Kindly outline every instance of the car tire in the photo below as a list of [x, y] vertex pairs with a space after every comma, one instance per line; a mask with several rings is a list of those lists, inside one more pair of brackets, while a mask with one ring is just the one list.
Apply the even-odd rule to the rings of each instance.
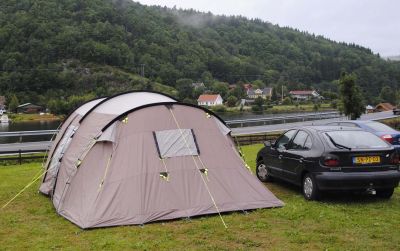
[[303, 176], [302, 183], [302, 191], [303, 195], [306, 200], [318, 200], [319, 196], [320, 196], [320, 192], [317, 186], [315, 178], [311, 175], [312, 174], [307, 173]]
[[394, 192], [394, 188], [390, 188], [388, 189], [378, 190], [376, 191], [376, 195], [381, 198], [388, 199], [390, 199]]
[[263, 182], [268, 182], [272, 181], [272, 177], [270, 176], [268, 168], [264, 163], [263, 161], [259, 161], [258, 163], [257, 161], [256, 171], [256, 175], [259, 180]]

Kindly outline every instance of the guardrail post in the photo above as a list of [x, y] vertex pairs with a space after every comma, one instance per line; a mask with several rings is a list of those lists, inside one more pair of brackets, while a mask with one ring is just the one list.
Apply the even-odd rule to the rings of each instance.
[[22, 165], [22, 156], [21, 149], [19, 149], [19, 165]]

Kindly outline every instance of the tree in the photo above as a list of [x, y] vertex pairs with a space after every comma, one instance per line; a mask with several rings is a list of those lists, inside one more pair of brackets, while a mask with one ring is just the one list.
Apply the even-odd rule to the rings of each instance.
[[12, 95], [10, 102], [8, 106], [8, 110], [12, 112], [16, 112], [17, 107], [19, 106], [19, 102], [17, 97], [14, 95]]
[[236, 106], [236, 104], [238, 100], [235, 96], [229, 96], [227, 99], [227, 103], [228, 107], [232, 107]]
[[396, 92], [395, 92], [388, 86], [384, 86], [381, 90], [380, 94], [380, 98], [385, 102], [388, 102], [395, 105], [396, 103], [397, 105], [396, 98]]
[[254, 101], [254, 105], [252, 106], [252, 110], [256, 112], [263, 111], [263, 105], [265, 104], [265, 100], [261, 97], [257, 97]]
[[215, 82], [212, 87], [213, 92], [217, 94], [220, 94], [223, 99], [225, 99], [227, 98], [228, 90], [229, 92], [228, 84], [223, 82]]
[[285, 97], [282, 103], [284, 105], [291, 105], [292, 103], [292, 101], [290, 97], [286, 97], [286, 99]]
[[354, 74], [350, 74], [342, 73], [341, 77], [339, 80], [339, 85], [340, 105], [340, 109], [346, 116], [350, 116], [351, 119], [356, 119], [360, 117], [364, 110], [364, 105], [362, 93], [360, 87], [356, 83], [356, 77]]
[[190, 79], [180, 79], [176, 81], [176, 88], [178, 91], [178, 98], [179, 100], [183, 100], [186, 98], [193, 99], [193, 89], [192, 85], [193, 81]]

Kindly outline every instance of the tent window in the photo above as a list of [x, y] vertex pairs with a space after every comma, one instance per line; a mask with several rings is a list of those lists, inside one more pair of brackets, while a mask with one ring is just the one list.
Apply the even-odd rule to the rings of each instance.
[[175, 130], [171, 130], [157, 131], [153, 132], [153, 134], [157, 148], [158, 153], [161, 158], [165, 158], [182, 156], [195, 155], [199, 155], [199, 150], [197, 146], [196, 138], [192, 129], [176, 129]]

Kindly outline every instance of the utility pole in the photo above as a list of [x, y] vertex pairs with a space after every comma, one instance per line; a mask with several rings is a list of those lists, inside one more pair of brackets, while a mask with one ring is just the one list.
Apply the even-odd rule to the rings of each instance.
[[283, 102], [284, 97], [283, 94], [284, 96], [283, 91], [283, 87], [284, 87], [282, 84], [281, 89], [281, 101]]
[[145, 73], [145, 64], [141, 64], [140, 67], [141, 65], [141, 75], [144, 79]]

